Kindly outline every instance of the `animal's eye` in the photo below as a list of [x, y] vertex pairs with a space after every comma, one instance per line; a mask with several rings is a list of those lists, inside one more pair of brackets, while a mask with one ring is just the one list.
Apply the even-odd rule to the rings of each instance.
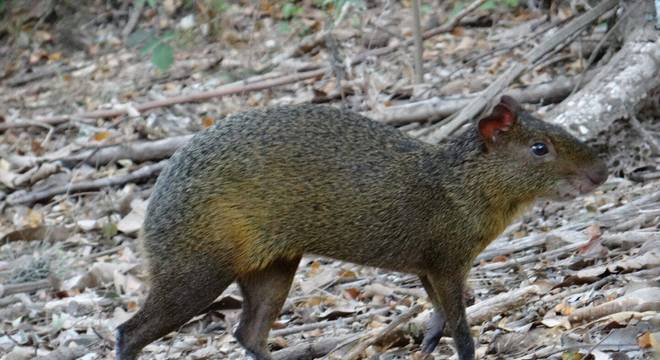
[[544, 143], [539, 142], [532, 145], [531, 148], [532, 153], [537, 156], [542, 156], [546, 155], [549, 151], [548, 146]]

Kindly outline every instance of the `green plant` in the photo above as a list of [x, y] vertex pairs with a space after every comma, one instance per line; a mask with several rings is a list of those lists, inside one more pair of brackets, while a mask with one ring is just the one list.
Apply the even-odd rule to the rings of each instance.
[[221, 13], [227, 10], [229, 7], [226, 0], [209, 0], [209, 4], [212, 9], [217, 13]]
[[520, 0], [487, 0], [481, 7], [481, 9], [488, 10], [492, 10], [497, 8], [499, 4], [503, 4], [508, 7], [511, 8], [515, 8], [519, 6], [520, 4]]
[[520, 2], [519, 0], [504, 0], [504, 3], [508, 6], [512, 8], [518, 7]]
[[151, 62], [162, 71], [167, 71], [174, 61], [174, 50], [171, 43], [175, 36], [174, 32], [167, 32], [161, 36], [157, 36], [150, 32], [143, 30], [138, 30], [128, 38], [127, 45], [131, 47], [141, 47], [140, 53], [144, 55], [149, 54], [151, 55]]
[[303, 12], [303, 8], [300, 6], [298, 6], [291, 2], [288, 2], [283, 5], [282, 10], [282, 18], [287, 19], [287, 20], [299, 15]]
[[136, 6], [143, 6], [145, 2], [146, 1], [147, 4], [153, 8], [155, 8], [157, 5], [157, 0], [141, 0], [136, 0]]

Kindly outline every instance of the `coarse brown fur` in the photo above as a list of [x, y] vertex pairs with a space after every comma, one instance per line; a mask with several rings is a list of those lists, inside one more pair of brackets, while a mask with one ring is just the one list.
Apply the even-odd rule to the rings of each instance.
[[[118, 329], [117, 358], [134, 359], [143, 346], [177, 328], [206, 307], [233, 281], [237, 279], [244, 296], [243, 314], [236, 336], [256, 359], [269, 359], [266, 336], [287, 294], [296, 267], [302, 254], [312, 254], [419, 275], [439, 315], [444, 310], [462, 360], [473, 358], [474, 351], [462, 303], [463, 282], [475, 257], [528, 205], [540, 197], [571, 197], [591, 189], [606, 178], [605, 167], [593, 151], [563, 130], [530, 116], [509, 99], [490, 116], [499, 130], [486, 139], [481, 129], [473, 126], [445, 146], [433, 146], [408, 137], [397, 130], [351, 112], [325, 106], [308, 105], [275, 107], [234, 114], [199, 134], [173, 156], [166, 170], [160, 175], [150, 201], [144, 226], [144, 245], [153, 285], [143, 309]], [[548, 142], [551, 154], [539, 159], [529, 154], [529, 146], [538, 141]], [[498, 111], [511, 112], [516, 119], [512, 127], [501, 126]], [[438, 341], [425, 341], [425, 351], [432, 351]], [[442, 327], [429, 337], [439, 337]]]

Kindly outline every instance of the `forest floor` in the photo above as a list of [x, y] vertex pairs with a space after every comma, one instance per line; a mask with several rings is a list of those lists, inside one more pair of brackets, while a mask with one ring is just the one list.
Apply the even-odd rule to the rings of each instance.
[[[329, 103], [359, 111], [382, 121], [390, 106], [429, 99], [465, 99], [483, 89], [546, 32], [554, 30], [541, 13], [500, 3], [473, 11], [456, 26], [424, 41], [424, 84], [414, 85], [413, 47], [404, 45], [413, 33], [409, 3], [392, 2], [349, 6], [343, 13], [310, 2], [261, 3], [258, 7], [229, 5], [214, 10], [196, 1], [194, 18], [180, 1], [160, 1], [155, 9], [146, 4], [134, 28], [125, 26], [135, 7], [110, 8], [112, 1], [73, 10], [62, 3], [48, 9], [46, 1], [33, 1], [31, 7], [16, 6], [3, 16], [20, 26], [0, 28], [0, 137], [0, 359], [83, 359], [114, 358], [114, 328], [138, 310], [148, 290], [138, 237], [148, 199], [162, 161], [191, 134], [202, 130], [227, 114], [254, 107], [307, 102]], [[608, 159], [610, 179], [595, 192], [568, 202], [539, 202], [512, 225], [477, 258], [468, 280], [470, 289], [468, 315], [481, 359], [653, 359], [660, 348], [660, 155], [657, 148], [660, 130], [657, 107], [638, 112], [639, 121], [619, 120], [589, 142]], [[404, 359], [417, 352], [432, 307], [415, 276], [309, 256], [302, 261], [282, 313], [271, 333], [271, 347], [277, 359], [319, 356], [334, 358]], [[143, 358], [242, 359], [247, 357], [230, 332], [239, 320], [241, 295], [234, 284], [218, 300], [214, 309], [145, 348]], [[519, 78], [512, 88], [525, 90], [563, 77], [573, 79], [585, 71], [585, 60], [604, 34], [599, 24]], [[421, 7], [424, 29], [438, 28], [457, 12], [452, 5]], [[219, 89], [228, 94], [161, 107], [163, 99]], [[390, 121], [416, 137], [427, 121]], [[450, 338], [443, 338], [434, 355], [437, 359], [455, 357]], [[392, 51], [344, 66], [368, 51], [392, 47]], [[157, 67], [172, 49], [175, 61], [165, 72]], [[543, 117], [554, 104], [526, 104]], [[150, 151], [143, 144], [157, 139], [169, 139]], [[111, 116], [89, 115], [99, 109], [120, 112]], [[572, 10], [561, 8], [559, 18], [572, 18]], [[105, 148], [113, 152], [105, 158], [98, 156]], [[321, 36], [333, 25], [332, 38]], [[282, 81], [281, 87], [262, 82]], [[307, 75], [287, 82], [282, 78]], [[140, 106], [156, 101], [150, 109]]]

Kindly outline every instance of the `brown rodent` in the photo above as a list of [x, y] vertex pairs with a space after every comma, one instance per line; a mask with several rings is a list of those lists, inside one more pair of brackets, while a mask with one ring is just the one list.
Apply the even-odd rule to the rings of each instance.
[[464, 280], [476, 256], [535, 198], [571, 198], [594, 189], [607, 179], [607, 169], [595, 152], [559, 127], [543, 122], [522, 110], [514, 100], [504, 96], [493, 112], [446, 145], [435, 146], [410, 138], [397, 130], [348, 111], [325, 106], [308, 105], [276, 107], [234, 114], [199, 134], [174, 155], [156, 183], [147, 211], [144, 227], [144, 245], [152, 283], [150, 293], [140, 311], [118, 328], [116, 353], [119, 360], [135, 359], [144, 346], [179, 327], [211, 304], [232, 281], [237, 280], [243, 296], [242, 318], [234, 336], [256, 359], [270, 359], [267, 343], [267, 335], [285, 300], [301, 256], [307, 253], [418, 275], [436, 310], [421, 349], [426, 353], [434, 351], [446, 319], [461, 360], [474, 359], [474, 345], [468, 328], [463, 301]]

